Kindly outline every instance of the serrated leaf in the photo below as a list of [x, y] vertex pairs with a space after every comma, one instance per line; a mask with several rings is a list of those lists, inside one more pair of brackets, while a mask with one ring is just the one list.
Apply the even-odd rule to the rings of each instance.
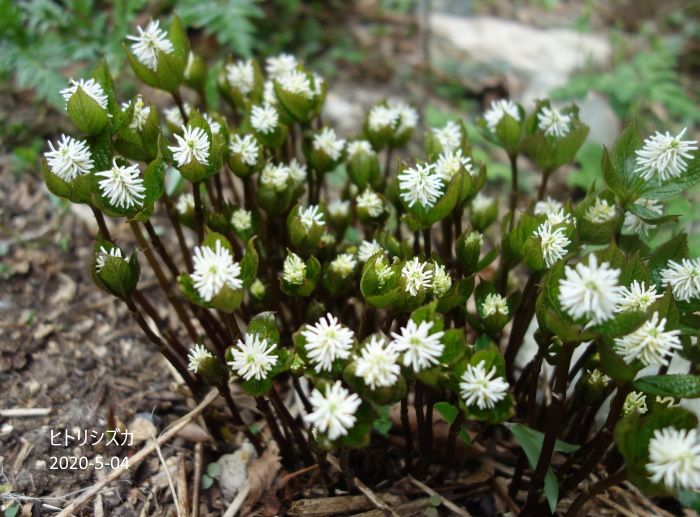
[[663, 375], [655, 375], [642, 377], [634, 381], [634, 385], [635, 389], [650, 395], [665, 397], [670, 396], [680, 398], [700, 398], [700, 376], [694, 375], [672, 374], [667, 374]]

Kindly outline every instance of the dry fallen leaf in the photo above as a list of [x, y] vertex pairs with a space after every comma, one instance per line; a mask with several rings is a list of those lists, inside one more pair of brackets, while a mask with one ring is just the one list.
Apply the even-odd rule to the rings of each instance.
[[278, 447], [274, 441], [269, 443], [266, 449], [262, 455], [251, 463], [248, 469], [248, 480], [250, 487], [250, 491], [242, 514], [246, 514], [246, 509], [250, 509], [253, 505], [259, 501], [262, 496], [272, 485], [281, 467], [279, 452]]

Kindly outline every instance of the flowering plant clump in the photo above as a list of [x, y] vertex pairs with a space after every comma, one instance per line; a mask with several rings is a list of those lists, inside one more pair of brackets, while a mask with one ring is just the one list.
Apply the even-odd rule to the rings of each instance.
[[[577, 515], [592, 494], [626, 477], [651, 496], [700, 489], [700, 447], [696, 415], [676, 403], [700, 396], [698, 332], [700, 325], [700, 258], [689, 256], [686, 235], [681, 232], [656, 247], [649, 244], [658, 227], [676, 220], [663, 212], [664, 202], [700, 182], [698, 147], [685, 131], [644, 136], [633, 122], [603, 155], [601, 180], [579, 202], [548, 197], [548, 179], [572, 162], [588, 133], [574, 106], [559, 108], [540, 100], [531, 112], [509, 100], [497, 100], [478, 124], [486, 140], [505, 151], [512, 169], [512, 191], [505, 208], [489, 193], [486, 166], [474, 160], [467, 130], [459, 120], [420, 134], [418, 114], [409, 104], [389, 99], [370, 108], [359, 134], [342, 137], [320, 120], [328, 82], [288, 54], [265, 61], [231, 59], [218, 70], [210, 70], [193, 52], [177, 17], [166, 32], [155, 20], [127, 39], [126, 51], [135, 74], [147, 85], [170, 93], [175, 106], [159, 110], [144, 94], [121, 100], [104, 61], [88, 80], [72, 80], [63, 92], [67, 113], [80, 132], [48, 143], [42, 174], [51, 193], [91, 208], [99, 226], [91, 269], [96, 285], [124, 302], [148, 338], [175, 367], [197, 399], [211, 386], [219, 390], [229, 406], [232, 422], [261, 453], [268, 438], [276, 441], [288, 465], [318, 464], [329, 484], [327, 454], [340, 450], [345, 480], [352, 479], [351, 459], [381, 452], [396, 470], [437, 481], [464, 467], [457, 451], [499, 456], [494, 476], [506, 479], [510, 502], [523, 515], [546, 515], [573, 491], [569, 514]], [[270, 431], [257, 435], [243, 420], [229, 387], [234, 383], [253, 398]], [[521, 193], [517, 167], [526, 157], [539, 172], [539, 189], [534, 200]], [[202, 95], [207, 73], [214, 74], [224, 106], [215, 112]], [[155, 275], [163, 295], [146, 295], [139, 286], [143, 259]], [[127, 221], [137, 245], [112, 239], [107, 219]], [[584, 492], [578, 486], [593, 472], [604, 479]], [[687, 373], [667, 374], [670, 363], [685, 359]], [[422, 140], [423, 152], [413, 158], [405, 149]], [[597, 426], [595, 415], [609, 397], [609, 408]], [[553, 366], [552, 383], [543, 374], [545, 362]], [[163, 321], [164, 305], [178, 316]], [[439, 442], [436, 431], [444, 424], [447, 430]], [[299, 401], [293, 409], [284, 400]]]

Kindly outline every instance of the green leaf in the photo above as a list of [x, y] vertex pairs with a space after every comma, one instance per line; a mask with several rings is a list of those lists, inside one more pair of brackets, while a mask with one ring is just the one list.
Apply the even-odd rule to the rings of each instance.
[[108, 121], [108, 111], [102, 107], [79, 86], [76, 91], [71, 97], [67, 104], [68, 115], [79, 130], [86, 134], [91, 135], [97, 134], [104, 128]]
[[241, 276], [244, 288], [248, 288], [254, 281], [257, 276], [259, 261], [259, 257], [255, 245], [256, 236], [252, 236], [248, 241], [246, 245], [246, 251], [240, 263], [241, 269]]
[[[544, 434], [521, 424], [513, 423], [508, 423], [505, 425], [509, 428], [517, 442], [520, 444], [524, 451], [531, 469], [534, 469], [538, 462], [544, 439]], [[551, 511], [555, 511], [558, 499], [558, 486], [556, 478], [550, 466], [548, 469], [545, 478], [545, 492]], [[554, 450], [557, 452], [569, 453], [579, 449], [577, 445], [570, 444], [556, 439]]]
[[662, 485], [654, 484], [649, 480], [646, 465], [649, 461], [648, 446], [655, 431], [671, 426], [677, 429], [693, 429], [697, 426], [698, 420], [696, 415], [686, 409], [678, 407], [658, 407], [643, 416], [636, 413], [622, 419], [616, 426], [614, 432], [615, 442], [620, 453], [625, 460], [628, 475], [630, 480], [648, 495], [656, 495], [667, 493], [667, 489]]
[[280, 334], [276, 324], [275, 315], [272, 311], [258, 314], [252, 318], [248, 325], [247, 333], [251, 333], [256, 334], [271, 343], [278, 344], [280, 343]]
[[459, 409], [455, 406], [445, 401], [441, 401], [434, 404], [434, 409], [438, 411], [443, 418], [448, 424], [452, 425], [455, 421], [459, 413]]
[[684, 192], [700, 182], [700, 154], [696, 150], [692, 159], [688, 165], [687, 171], [678, 177], [672, 178], [664, 181], [658, 180], [646, 181], [640, 193], [644, 198], [660, 200], [674, 197]]
[[667, 374], [663, 375], [655, 375], [642, 377], [634, 381], [634, 385], [635, 389], [650, 395], [665, 397], [670, 396], [680, 398], [700, 398], [700, 376], [694, 375], [672, 374]]

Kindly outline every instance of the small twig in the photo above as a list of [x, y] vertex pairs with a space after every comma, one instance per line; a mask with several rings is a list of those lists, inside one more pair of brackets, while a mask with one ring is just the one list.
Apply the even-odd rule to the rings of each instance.
[[442, 504], [448, 509], [454, 513], [463, 517], [471, 517], [471, 514], [464, 509], [458, 506], [444, 497], [434, 490], [428, 486], [409, 475], [408, 480], [415, 485], [431, 496], [438, 497], [440, 498]]
[[[358, 478], [355, 476], [354, 481], [355, 485], [360, 492], [377, 508], [394, 517], [398, 517], [400, 516], [382, 500], [366, 485]], [[338, 459], [329, 453], [326, 458], [326, 459], [329, 464], [338, 471], [342, 473]]]
[[154, 442], [144, 447], [137, 453], [130, 457], [128, 467], [121, 469], [112, 471], [109, 475], [86, 491], [60, 513], [57, 517], [69, 517], [101, 491], [106, 486], [123, 476], [128, 471], [136, 467], [154, 451], [157, 445], [162, 445], [174, 437], [188, 424], [197, 417], [217, 398], [218, 394], [216, 390], [212, 390], [202, 401], [197, 407], [179, 419]]
[[188, 494], [186, 461], [183, 453], [177, 453], [178, 465], [178, 472], [177, 485], [178, 501], [180, 505], [180, 511], [183, 516], [189, 515], [188, 506]]
[[247, 480], [243, 487], [239, 491], [234, 499], [222, 517], [234, 517], [238, 512], [244, 503], [250, 491], [250, 484]]
[[199, 517], [199, 504], [200, 488], [202, 476], [203, 458], [203, 446], [201, 442], [199, 442], [195, 445], [194, 452], [194, 474], [192, 496], [192, 508], [191, 517]]
[[47, 416], [52, 412], [51, 408], [9, 408], [7, 409], [0, 410], [0, 417], [7, 418], [25, 418], [42, 417]]
[[508, 507], [515, 516], [520, 512], [520, 508], [514, 501], [509, 494], [505, 486], [504, 480], [502, 478], [494, 477], [492, 480], [492, 485], [495, 492], [499, 497]]
[[166, 463], [159, 444], [154, 433], [153, 437], [153, 445], [155, 449], [159, 459], [165, 471], [165, 473], [171, 493], [176, 511], [178, 517], [183, 517], [181, 512], [179, 500], [177, 496], [176, 490], [167, 464]]

